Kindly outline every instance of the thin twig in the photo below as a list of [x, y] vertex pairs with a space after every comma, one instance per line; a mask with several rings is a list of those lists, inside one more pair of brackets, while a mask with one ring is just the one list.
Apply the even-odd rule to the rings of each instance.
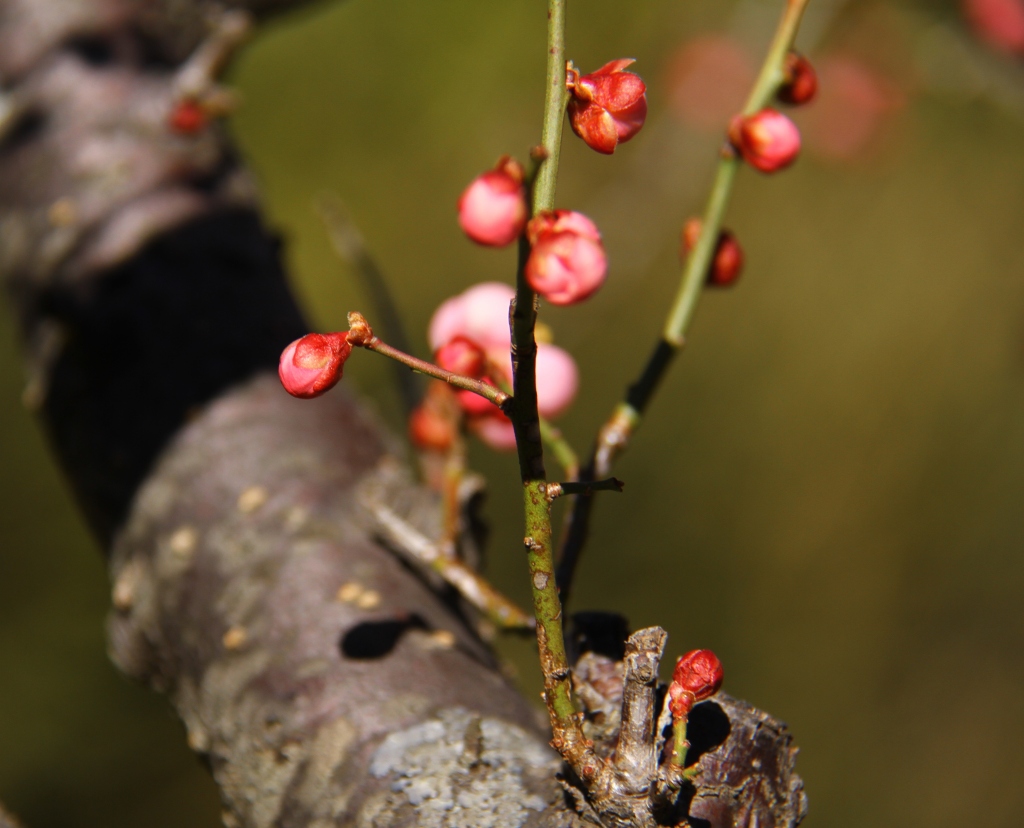
[[425, 566], [436, 572], [464, 598], [499, 628], [511, 630], [523, 630], [534, 629], [534, 619], [499, 592], [477, 573], [460, 560], [445, 555], [438, 545], [427, 538], [390, 508], [380, 503], [365, 503], [366, 507], [374, 517], [378, 530], [397, 552], [414, 562]]
[[578, 481], [572, 481], [549, 483], [547, 487], [548, 496], [550, 500], [567, 495], [583, 495], [587, 496], [597, 491], [609, 491], [622, 492], [625, 484], [616, 478], [612, 477], [603, 480], [586, 482]]
[[508, 394], [493, 386], [482, 381], [454, 373], [434, 364], [415, 357], [388, 344], [375, 335], [363, 316], [355, 311], [348, 314], [350, 326], [348, 341], [353, 347], [361, 347], [387, 357], [417, 372], [443, 381], [456, 388], [474, 393], [486, 399], [504, 411], [511, 406], [513, 400]]
[[[538, 299], [525, 278], [525, 265], [531, 249], [525, 235], [520, 238], [515, 298], [510, 309], [514, 398], [509, 413], [514, 425], [524, 498], [525, 540], [536, 621], [539, 653], [544, 682], [544, 696], [553, 733], [552, 743], [585, 785], [593, 782], [602, 766], [583, 735], [574, 701], [562, 627], [562, 611], [555, 578], [550, 507], [543, 457], [543, 447], [537, 402], [535, 329]], [[531, 190], [533, 214], [553, 208], [563, 121], [566, 103], [564, 30], [565, 24], [565, 0], [548, 0], [548, 24], [546, 90], [542, 140], [545, 155]]]

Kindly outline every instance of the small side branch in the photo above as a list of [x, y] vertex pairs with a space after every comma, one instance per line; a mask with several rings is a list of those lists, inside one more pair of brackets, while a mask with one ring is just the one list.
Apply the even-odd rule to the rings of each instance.
[[408, 354], [388, 344], [375, 335], [364, 317], [355, 311], [348, 314], [350, 327], [348, 342], [355, 347], [361, 347], [392, 359], [417, 372], [445, 382], [456, 388], [474, 393], [486, 399], [504, 411], [510, 407], [513, 399], [510, 395], [484, 382], [454, 373], [434, 364]]
[[440, 547], [424, 536], [389, 507], [379, 503], [363, 503], [375, 520], [378, 531], [398, 553], [414, 563], [425, 566], [436, 572], [471, 604], [499, 628], [514, 630], [529, 630], [534, 628], [534, 620], [510, 600], [501, 594], [477, 573], [461, 561], [443, 553]]
[[[669, 312], [660, 338], [636, 381], [630, 385], [623, 401], [619, 403], [599, 432], [591, 460], [581, 472], [581, 480], [608, 476], [618, 455], [624, 450], [641, 422], [647, 406], [677, 353], [682, 349], [715, 252], [718, 236], [741, 161], [727, 140], [721, 151], [718, 165], [702, 221], [699, 239], [686, 260], [677, 293]], [[786, 7], [758, 77], [743, 109], [743, 114], [750, 115], [765, 107], [776, 93], [784, 78], [784, 60], [793, 45], [808, 0], [787, 0]], [[577, 563], [588, 533], [591, 504], [590, 498], [577, 498], [568, 518], [559, 560], [558, 579], [563, 601], [567, 601]]]
[[622, 492], [625, 484], [619, 479], [613, 477], [602, 480], [589, 482], [571, 481], [548, 484], [547, 489], [548, 499], [552, 501], [560, 496], [569, 495], [576, 495], [588, 497], [597, 491], [609, 491]]

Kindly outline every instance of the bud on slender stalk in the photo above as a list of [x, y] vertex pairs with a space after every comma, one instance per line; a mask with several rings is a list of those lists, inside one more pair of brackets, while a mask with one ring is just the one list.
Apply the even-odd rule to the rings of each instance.
[[279, 364], [279, 376], [284, 389], [293, 396], [306, 399], [320, 396], [334, 386], [342, 378], [343, 366], [352, 349], [347, 332], [322, 334], [311, 333], [291, 343], [282, 353]]
[[776, 110], [767, 108], [749, 116], [737, 115], [732, 120], [729, 130], [730, 141], [746, 162], [761, 172], [774, 173], [792, 164], [799, 154], [801, 143], [799, 130], [789, 118]]
[[618, 144], [630, 140], [643, 126], [647, 113], [646, 86], [638, 75], [623, 70], [636, 61], [632, 59], [613, 60], [591, 74], [582, 76], [570, 65], [567, 71], [567, 87], [571, 94], [568, 109], [572, 129], [591, 148], [604, 154], [612, 154]]
[[668, 691], [670, 709], [674, 718], [678, 720], [687, 717], [694, 704], [711, 697], [720, 689], [724, 676], [722, 664], [716, 655], [710, 650], [695, 650], [687, 653], [678, 659]]
[[525, 269], [526, 278], [532, 288], [554, 305], [571, 305], [588, 298], [603, 284], [607, 269], [607, 261], [600, 234], [591, 220], [578, 212], [557, 210], [540, 213], [527, 224], [527, 235], [532, 247]]
[[[719, 234], [713, 259], [706, 278], [707, 285], [722, 287], [730, 286], [736, 282], [741, 274], [744, 262], [743, 250], [731, 231], [722, 229]], [[685, 223], [682, 233], [682, 248], [679, 255], [682, 259], [695, 248], [701, 232], [702, 222], [699, 218], [692, 218]]]
[[481, 245], [501, 247], [510, 244], [520, 235], [528, 217], [525, 188], [523, 183], [525, 174], [521, 164], [505, 155], [498, 162], [495, 168], [477, 177], [463, 193], [458, 202], [459, 223], [469, 238]]
[[786, 57], [783, 68], [784, 74], [784, 79], [777, 93], [777, 98], [784, 103], [792, 105], [803, 105], [808, 103], [815, 97], [818, 87], [817, 75], [811, 63], [801, 54], [791, 50]]

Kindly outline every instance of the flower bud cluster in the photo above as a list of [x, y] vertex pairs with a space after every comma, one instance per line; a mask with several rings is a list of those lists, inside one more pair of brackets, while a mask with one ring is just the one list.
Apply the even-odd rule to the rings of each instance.
[[[494, 377], [504, 384], [512, 384], [512, 369], [510, 351], [509, 306], [516, 293], [511, 286], [493, 282], [478, 284], [442, 303], [430, 321], [428, 339], [439, 367], [493, 384]], [[543, 417], [556, 417], [572, 403], [578, 387], [578, 372], [573, 358], [561, 348], [544, 342], [538, 344], [536, 365], [538, 408]], [[468, 427], [490, 446], [500, 450], [515, 449], [515, 438], [511, 422], [500, 409], [479, 395], [466, 391], [458, 391], [455, 396], [467, 420]]]
[[[799, 130], [789, 117], [768, 106], [750, 115], [740, 114], [733, 117], [728, 130], [729, 141], [746, 163], [764, 173], [774, 173], [791, 165], [799, 155], [801, 148], [801, 138]], [[800, 54], [791, 51], [786, 57], [783, 66], [784, 78], [775, 95], [781, 102], [797, 106], [808, 103], [816, 96], [818, 83], [816, 73], [810, 62]]]

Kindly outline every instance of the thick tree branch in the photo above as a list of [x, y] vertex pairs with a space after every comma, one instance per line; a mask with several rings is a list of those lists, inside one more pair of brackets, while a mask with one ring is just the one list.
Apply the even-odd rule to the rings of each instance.
[[[307, 329], [284, 282], [276, 241], [259, 223], [254, 188], [216, 124], [192, 136], [167, 129], [180, 65], [202, 40], [210, 5], [177, 0], [1, 0], [0, 69], [10, 116], [0, 149], [0, 269], [19, 319], [31, 370], [25, 402], [37, 410], [90, 524], [112, 551], [111, 654], [123, 670], [169, 695], [187, 727], [189, 743], [209, 761], [223, 793], [227, 826], [308, 828], [343, 825], [552, 826], [582, 824], [555, 777], [560, 766], [531, 707], [502, 679], [492, 657], [458, 611], [380, 543], [366, 497], [376, 497], [428, 539], [441, 536], [438, 500], [412, 482], [389, 442], [342, 391], [309, 403], [288, 398], [272, 376], [280, 348]], [[787, 733], [769, 717], [724, 697], [712, 704], [705, 727], [696, 707], [691, 720], [698, 784], [683, 805], [710, 825], [794, 825], [804, 805]], [[257, 13], [289, 4], [251, 3]]]

